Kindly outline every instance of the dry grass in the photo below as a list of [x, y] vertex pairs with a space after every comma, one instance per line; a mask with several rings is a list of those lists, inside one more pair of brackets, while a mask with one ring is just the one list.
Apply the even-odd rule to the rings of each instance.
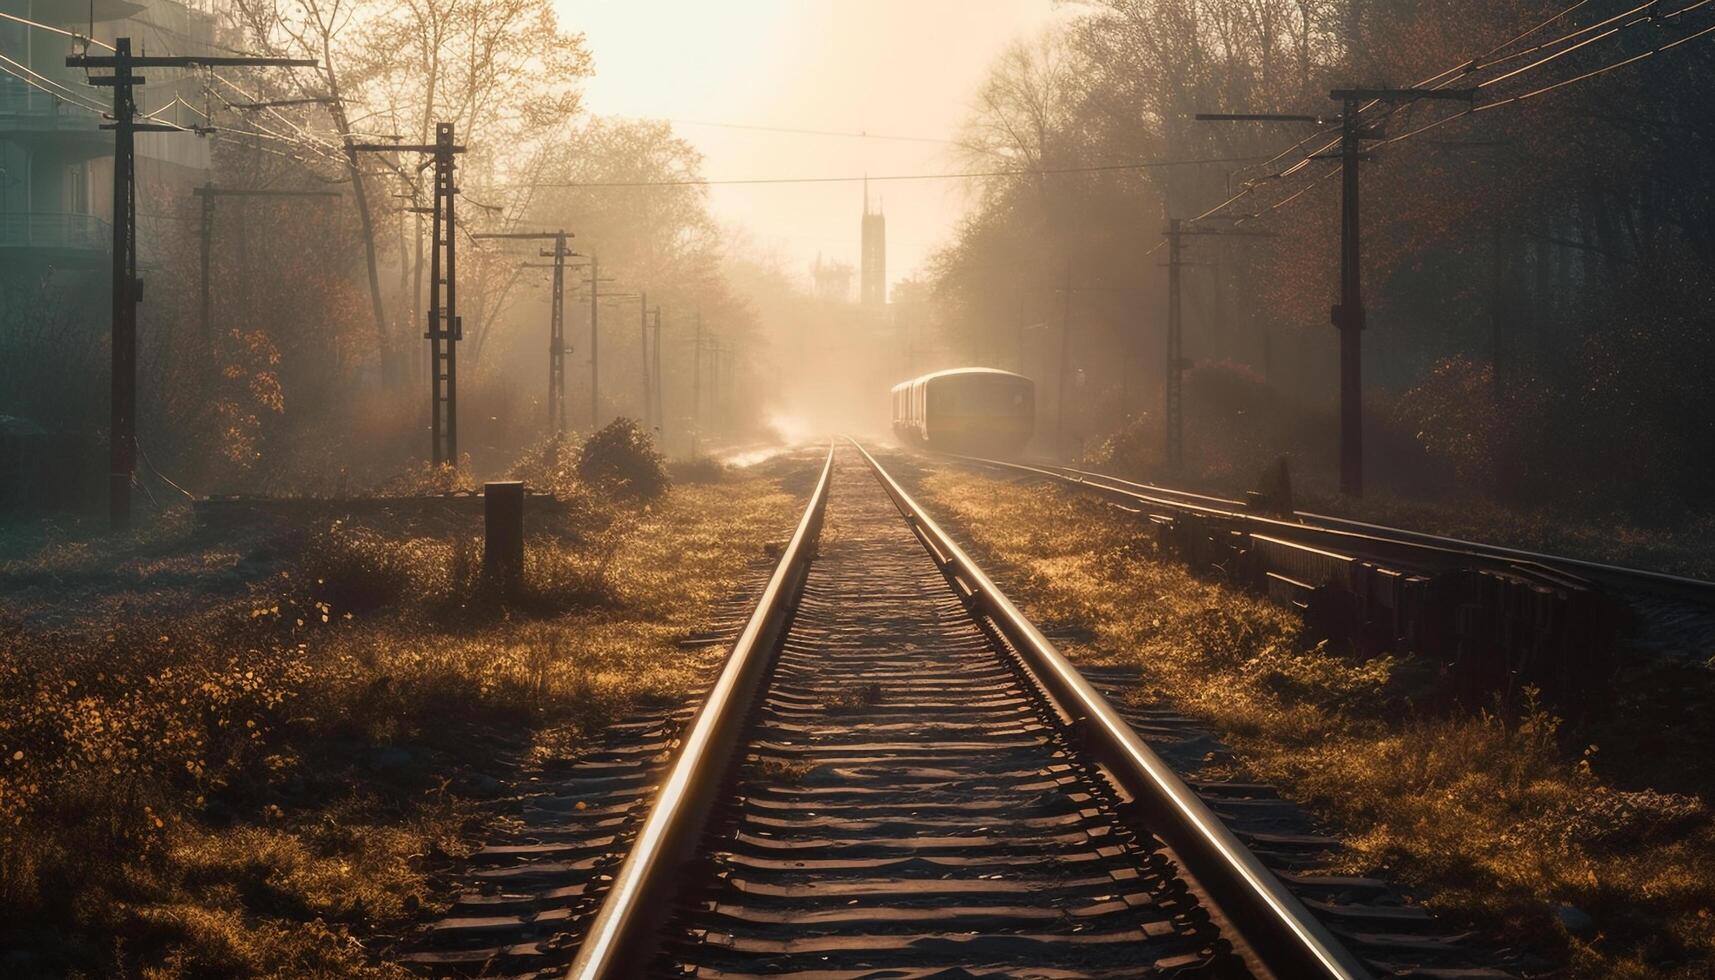
[[[944, 470], [922, 480], [922, 497], [986, 557], [1037, 621], [1089, 626], [1093, 638], [1066, 651], [1076, 659], [1136, 664], [1154, 693], [1215, 724], [1247, 774], [1273, 783], [1342, 827], [1350, 850], [1345, 872], [1387, 874], [1419, 885], [1442, 914], [1488, 928], [1508, 942], [1524, 942], [1564, 961], [1578, 977], [1707, 977], [1715, 968], [1715, 836], [1698, 797], [1614, 785], [1629, 760], [1605, 757], [1533, 701], [1475, 715], [1430, 709], [1433, 670], [1411, 657], [1354, 662], [1305, 646], [1296, 617], [1273, 605], [1194, 578], [1179, 564], [1159, 560], [1134, 518], [1052, 487], [1027, 487]], [[1554, 914], [1564, 903], [1591, 915], [1595, 928], [1574, 936]], [[1699, 745], [1677, 745], [1686, 767], [1700, 768]]]
[[[0, 601], [0, 939], [6, 976], [289, 977], [395, 976], [380, 955], [389, 940], [440, 900], [428, 867], [471, 846], [482, 814], [461, 791], [465, 777], [495, 764], [494, 753], [577, 752], [582, 736], [641, 702], [683, 695], [719, 651], [685, 652], [675, 643], [796, 520], [798, 503], [769, 480], [735, 477], [717, 485], [686, 485], [651, 503], [585, 509], [533, 537], [521, 595], [498, 597], [480, 575], [480, 542], [466, 534], [405, 534], [395, 528], [334, 523], [263, 546], [238, 597], [199, 595], [194, 572], [231, 575], [232, 557], [183, 529], [114, 545], [51, 545], [0, 570], [10, 579], [42, 584], [34, 593]], [[102, 586], [120, 600], [38, 614], [69, 576], [95, 576], [101, 563], [128, 569]]]

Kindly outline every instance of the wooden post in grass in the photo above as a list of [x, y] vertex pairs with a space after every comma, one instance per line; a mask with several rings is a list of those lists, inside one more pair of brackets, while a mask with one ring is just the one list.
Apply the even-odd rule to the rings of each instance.
[[484, 488], [485, 522], [484, 574], [509, 594], [515, 593], [521, 583], [524, 559], [523, 513], [524, 509], [524, 485], [522, 481], [487, 482]]

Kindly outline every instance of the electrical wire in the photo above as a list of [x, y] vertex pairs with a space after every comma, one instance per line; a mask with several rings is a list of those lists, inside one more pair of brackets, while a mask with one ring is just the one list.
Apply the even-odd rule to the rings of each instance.
[[[1465, 77], [1474, 72], [1561, 43], [1604, 25], [1607, 21], [1578, 30], [1520, 52], [1496, 58], [1500, 52], [1563, 19], [1588, 4], [1589, 0], [1577, 0], [1572, 4], [1546, 19], [1490, 48], [1476, 58], [1460, 63], [1418, 82], [1413, 88], [1445, 89], [1456, 77]], [[1320, 155], [1328, 153], [1340, 144], [1337, 138], [1313, 150], [1296, 163], [1279, 172], [1248, 182], [1245, 188], [1214, 207], [1191, 219], [1188, 224], [1204, 220], [1252, 194], [1261, 183], [1292, 176]], [[1324, 135], [1320, 131], [1302, 139], [1268, 160], [1263, 166], [1271, 166]], [[1416, 100], [1391, 104], [1378, 120], [1372, 120], [1372, 125], [1388, 118]], [[1359, 115], [1372, 109], [1380, 100], [1372, 100], [1358, 108]], [[1611, 19], [1619, 19], [1648, 6], [1649, 2]]]
[[1654, 0], [1647, 1], [1627, 12], [1614, 16], [1587, 30], [1603, 27], [1608, 28], [1583, 39], [1562, 49], [1516, 69], [1478, 83], [1476, 87], [1480, 89], [1490, 87], [1564, 57], [1587, 46], [1613, 36], [1638, 22], [1652, 20], [1647, 15], [1638, 21], [1609, 26], [1640, 11], [1651, 9], [1656, 6]]
[[[34, 71], [27, 66], [0, 53], [0, 70], [17, 78], [26, 84], [52, 97], [98, 113], [104, 113], [106, 109], [71, 89]], [[46, 86], [52, 86], [64, 93], [56, 92]], [[14, 66], [7, 69], [6, 65]]]
[[1143, 161], [1119, 164], [1073, 167], [961, 172], [840, 176], [741, 178], [694, 178], [630, 181], [536, 181], [513, 186], [524, 187], [604, 188], [837, 183], [986, 178], [995, 177], [1030, 177], [1052, 175], [1125, 171], [1218, 163], [1255, 161], [1259, 156], [1241, 157]]
[[[337, 145], [330, 141], [321, 139], [295, 123], [273, 106], [264, 106], [265, 110], [309, 140], [330, 149], [337, 149]], [[211, 69], [208, 73], [209, 78], [220, 83], [252, 103], [264, 101], [258, 97], [254, 97], [234, 83]], [[237, 106], [216, 93], [212, 93], [230, 110], [239, 111]]]
[[[1715, 32], [1715, 24], [1693, 33], [1662, 44], [1632, 56], [1529, 91], [1495, 101], [1472, 106], [1460, 112], [1449, 115], [1383, 141], [1379, 145], [1390, 145], [1409, 139], [1458, 119], [1520, 103], [1605, 74], [1648, 58]], [[1696, 2], [1664, 15], [1658, 15], [1662, 19], [1670, 19], [1707, 5], [1715, 0], [1698, 0]], [[1657, 17], [1645, 17], [1624, 26], [1627, 27], [1652, 21]]]
[[[667, 118], [663, 120], [676, 125], [695, 126], [799, 135], [939, 144], [944, 145], [961, 145], [958, 141], [925, 137], [878, 134], [865, 131], [837, 131], [781, 126]], [[631, 117], [646, 120], [650, 117]]]
[[1487, 111], [1524, 101], [1607, 73], [1643, 60], [1702, 37], [1715, 33], [1715, 24], [1693, 33], [1622, 60], [1495, 103], [1486, 103], [1472, 109], [1472, 113]]
[[[1478, 89], [1524, 74], [1597, 40], [1604, 40], [1628, 29], [1658, 20], [1670, 20], [1715, 1], [1700, 0], [1665, 14], [1654, 13], [1657, 2], [1645, 2], [1628, 10], [1525, 50], [1496, 58], [1498, 52], [1558, 21], [1586, 4], [1589, 0], [1580, 0], [1554, 16], [1496, 46], [1477, 58], [1428, 78], [1414, 87], [1431, 87], [1436, 90], [1445, 89], [1455, 77], [1464, 78], [1477, 71], [1562, 44], [1621, 21], [1646, 10], [1651, 12], [1502, 76], [1479, 84]], [[1473, 107], [1384, 141], [1380, 145], [1396, 143], [1468, 115], [1524, 100], [1615, 69], [1694, 38], [1700, 33], [1610, 66], [1517, 97]], [[1194, 218], [1189, 223], [1205, 220], [1251, 194], [1267, 182], [1292, 176], [1319, 156], [1329, 152], [1340, 144], [1337, 138], [1325, 144], [1285, 169], [1248, 183], [1244, 189]], [[1393, 104], [1372, 125], [1386, 119], [1417, 100], [1413, 99]], [[1316, 139], [1314, 134], [1271, 159], [1271, 164]], [[1373, 101], [1360, 108], [1360, 113], [1377, 104]], [[1301, 192], [1286, 199], [1291, 200], [1301, 196]], [[1267, 211], [1278, 208], [1281, 201]]]
[[1570, 41], [1582, 35], [1596, 31], [1657, 5], [1656, 0], [1647, 0], [1632, 8], [1550, 40], [1487, 62], [1480, 66], [1484, 68], [1492, 67], [1525, 57]]

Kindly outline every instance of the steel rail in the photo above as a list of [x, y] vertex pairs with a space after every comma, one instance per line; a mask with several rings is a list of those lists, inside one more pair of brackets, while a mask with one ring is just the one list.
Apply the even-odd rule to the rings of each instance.
[[[1353, 529], [1351, 533], [1466, 552], [1497, 560], [1531, 563], [1566, 568], [1621, 584], [1628, 579], [1670, 588], [1695, 590], [1706, 598], [1715, 598], [1715, 582], [1659, 571], [1525, 549], [1308, 511], [1296, 510], [1292, 513], [1299, 521], [1331, 530]], [[1242, 508], [1243, 502], [1148, 484], [1072, 467], [1054, 466], [1078, 482], [1103, 481], [1119, 488], [1151, 493], [1176, 495], [1189, 499], [1223, 503]]]
[[679, 751], [623, 864], [567, 973], [569, 980], [641, 976], [654, 952], [654, 935], [669, 910], [681, 870], [700, 844], [711, 805], [725, 778], [749, 708], [767, 675], [801, 595], [825, 515], [834, 461], [834, 449], [831, 445], [822, 473], [804, 513], [769, 582], [704, 701], [682, 739]]
[[1101, 695], [862, 446], [854, 442], [882, 486], [944, 571], [962, 585], [961, 590], [1020, 654], [1028, 669], [1074, 723], [1084, 748], [1103, 764], [1137, 803], [1143, 831], [1156, 834], [1171, 847], [1191, 877], [1211, 896], [1230, 924], [1259, 955], [1268, 969], [1283, 977], [1368, 978], [1372, 973], [1286, 888], [1137, 734]]
[[1310, 537], [1324, 545], [1339, 544], [1349, 552], [1382, 549], [1397, 556], [1430, 555], [1443, 559], [1473, 558], [1555, 574], [1579, 576], [1621, 588], [1645, 588], [1671, 592], [1691, 600], [1706, 603], [1715, 601], [1715, 582], [1680, 575], [1498, 545], [1305, 511], [1294, 511], [1292, 520], [1249, 512], [1241, 501], [1158, 486], [1056, 464], [1036, 464], [948, 453], [948, 457], [975, 464], [1031, 473], [1123, 496], [1137, 502], [1184, 509], [1261, 527], [1283, 537]]

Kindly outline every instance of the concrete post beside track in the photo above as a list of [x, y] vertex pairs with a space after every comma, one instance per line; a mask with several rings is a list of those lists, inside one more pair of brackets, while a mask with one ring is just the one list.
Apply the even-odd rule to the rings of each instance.
[[486, 482], [484, 489], [485, 542], [483, 568], [486, 576], [508, 594], [515, 593], [521, 584], [524, 559], [524, 542], [523, 523], [525, 494], [523, 481]]

